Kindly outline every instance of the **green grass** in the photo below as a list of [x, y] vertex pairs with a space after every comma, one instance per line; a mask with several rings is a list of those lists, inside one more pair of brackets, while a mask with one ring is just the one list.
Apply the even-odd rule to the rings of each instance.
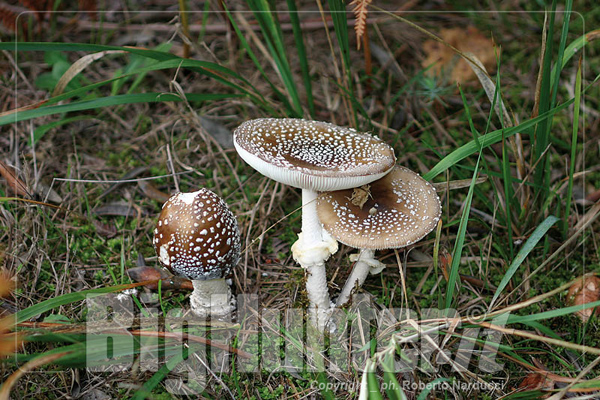
[[[302, 270], [294, 268], [289, 249], [300, 226], [298, 192], [271, 183], [241, 162], [233, 150], [219, 148], [197, 120], [197, 115], [213, 117], [231, 130], [249, 118], [269, 116], [331, 119], [340, 125], [368, 128], [395, 148], [399, 161], [434, 182], [469, 180], [467, 188], [442, 193], [444, 211], [441, 228], [409, 252], [381, 252], [381, 260], [391, 266], [364, 286], [385, 310], [414, 309], [419, 327], [431, 330], [437, 322], [419, 320], [427, 308], [453, 308], [461, 315], [438, 329], [445, 350], [454, 355], [462, 341], [471, 341], [477, 354], [496, 346], [505, 369], [498, 373], [482, 373], [475, 355], [460, 375], [447, 364], [414, 367], [407, 373], [412, 381], [425, 384], [413, 394], [419, 399], [443, 397], [441, 385], [478, 382], [497, 383], [509, 376], [508, 386], [493, 394], [482, 390], [475, 395], [485, 399], [509, 393], [539, 364], [571, 381], [598, 356], [597, 316], [584, 324], [575, 316], [584, 306], [567, 304], [566, 291], [574, 277], [599, 270], [594, 222], [586, 232], [573, 229], [590, 208], [575, 200], [578, 186], [598, 188], [600, 176], [589, 163], [597, 161], [598, 149], [591, 146], [584, 159], [580, 149], [591, 140], [583, 136], [582, 123], [592, 126], [593, 113], [585, 115], [586, 107], [594, 109], [598, 75], [597, 57], [575, 58], [584, 49], [596, 57], [595, 37], [584, 33], [572, 1], [548, 4], [546, 25], [543, 14], [512, 15], [476, 13], [450, 14], [464, 25], [471, 23], [498, 42], [496, 69], [460, 87], [419, 64], [423, 41], [433, 38], [440, 26], [455, 26], [451, 18], [434, 19], [427, 13], [396, 15], [373, 13], [382, 36], [376, 35], [374, 25], [368, 25], [371, 43], [403, 56], [389, 59], [401, 65], [404, 77], [394, 76], [384, 65], [374, 62], [373, 76], [363, 76], [363, 53], [355, 50], [352, 18], [342, 0], [319, 2], [306, 14], [306, 4], [288, 0], [285, 5], [261, 0], [249, 0], [240, 14], [238, 5], [227, 5], [221, 14], [200, 13], [198, 30], [190, 30], [192, 58], [178, 56], [180, 41], [163, 37], [145, 47], [115, 46], [103, 28], [77, 41], [54, 28], [55, 42], [18, 42], [0, 41], [0, 49], [10, 52], [22, 70], [44, 71], [32, 82], [41, 97], [21, 83], [19, 87], [31, 108], [0, 114], [0, 128], [27, 144], [27, 151], [11, 149], [25, 167], [19, 174], [30, 184], [29, 171], [41, 172], [45, 184], [53, 177], [119, 179], [137, 167], [149, 167], [144, 176], [168, 176], [171, 166], [188, 174], [151, 181], [160, 191], [190, 190], [203, 186], [222, 194], [239, 217], [244, 244], [249, 242], [233, 280], [238, 292], [253, 292], [277, 311], [306, 304]], [[16, 320], [29, 342], [2, 367], [11, 372], [28, 361], [68, 352], [43, 369], [57, 373], [107, 362], [101, 350], [89, 352], [106, 337], [85, 334], [80, 325], [87, 319], [81, 300], [130, 288], [127, 272], [141, 253], [151, 266], [156, 264], [150, 240], [160, 201], [147, 198], [135, 184], [123, 185], [104, 197], [107, 186], [62, 180], [53, 187], [62, 196], [62, 210], [12, 199], [8, 190], [1, 186], [2, 206], [16, 221], [0, 228], [12, 240], [0, 249], [11, 268], [24, 276], [17, 293]], [[264, 369], [261, 374], [239, 371], [233, 358], [222, 375], [216, 367], [202, 396], [267, 399], [301, 397], [317, 392], [324, 398], [407, 398], [406, 377], [393, 369], [412, 349], [402, 338], [416, 333], [416, 326], [399, 322], [386, 337], [371, 336], [381, 333], [372, 318], [356, 313], [361, 328], [352, 350], [367, 361], [364, 371], [353, 365], [340, 373], [328, 368], [346, 342], [332, 337], [313, 346], [323, 346], [322, 356], [304, 355], [305, 369], [299, 372]], [[144, 351], [165, 361], [157, 369], [108, 378], [127, 387], [117, 394], [124, 398], [170, 398], [165, 381], [175, 376], [178, 368], [193, 360], [194, 346], [182, 353], [179, 341], [135, 335], [134, 347], [126, 335], [113, 338], [115, 361], [137, 360]], [[300, 346], [306, 332], [275, 323], [261, 327], [249, 318], [222, 330], [220, 326], [165, 327], [168, 333], [184, 332], [218, 341], [229, 336], [240, 347], [255, 334], [264, 341], [250, 349], [258, 353], [268, 347], [276, 360], [286, 346]], [[149, 304], [162, 316], [188, 308], [187, 294], [161, 291], [155, 304], [136, 297], [134, 303], [142, 315]], [[52, 96], [53, 87], [78, 58], [97, 52], [114, 50], [72, 78], [64, 93]], [[136, 217], [95, 217], [95, 208], [124, 198], [147, 213]], [[333, 293], [344, 282], [350, 249], [344, 248], [330, 260]], [[15, 393], [57, 397], [38, 375], [30, 384], [21, 379]], [[507, 330], [500, 344], [487, 342], [484, 334], [471, 338], [468, 333], [491, 328]], [[119, 235], [108, 240], [98, 233], [93, 221], [115, 225]], [[73, 331], [59, 331], [29, 325], [30, 320], [53, 322], [58, 320]], [[408, 116], [403, 126], [391, 128], [393, 117], [401, 108]], [[592, 372], [574, 386], [600, 388]], [[510, 394], [507, 398], [535, 398], [537, 391]], [[400, 267], [408, 274], [406, 294], [400, 284]], [[329, 26], [316, 29], [310, 25], [324, 18]], [[228, 29], [228, 42], [212, 30]], [[587, 168], [591, 170], [585, 182], [578, 175]], [[216, 348], [205, 357], [215, 364]], [[540, 85], [536, 92], [534, 75], [539, 73]], [[533, 3], [523, 11], [541, 10]], [[417, 250], [426, 261], [416, 261]], [[598, 300], [585, 307], [600, 307]], [[257, 238], [271, 226], [262, 241]]]

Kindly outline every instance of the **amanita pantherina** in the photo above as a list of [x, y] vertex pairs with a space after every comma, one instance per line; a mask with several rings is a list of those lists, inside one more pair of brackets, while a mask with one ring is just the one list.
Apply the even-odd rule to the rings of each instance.
[[328, 123], [298, 119], [275, 119], [271, 118], [250, 120], [240, 125], [234, 132], [234, 144], [241, 158], [262, 174], [279, 182], [302, 189], [302, 231], [297, 242], [292, 246], [293, 257], [307, 271], [307, 281], [306, 285], [310, 306], [311, 317], [319, 329], [323, 331], [331, 312], [331, 306], [327, 286], [325, 263], [329, 256], [337, 251], [337, 242], [323, 230], [317, 216], [316, 203], [317, 192], [352, 188], [367, 184], [385, 175], [395, 165], [395, 157], [392, 148], [376, 137]]
[[174, 274], [192, 280], [194, 290], [190, 297], [191, 311], [202, 319], [208, 316], [221, 317], [230, 314], [235, 308], [235, 300], [225, 279], [240, 259], [240, 238], [236, 218], [225, 203], [219, 196], [207, 189], [201, 189], [195, 192], [175, 194], [164, 204], [155, 229], [153, 242], [160, 263]]
[[351, 256], [351, 261], [356, 261], [353, 270], [336, 302], [336, 306], [343, 306], [349, 299], [354, 289], [361, 286], [369, 273], [379, 273], [385, 266], [374, 258], [374, 250], [383, 249], [401, 248], [417, 242], [430, 232], [437, 224], [441, 215], [441, 204], [434, 187], [415, 173], [404, 167], [396, 166], [389, 174], [370, 184], [370, 196], [362, 206], [352, 204], [352, 190], [346, 190], [319, 194], [317, 207], [319, 218], [325, 230], [342, 243], [361, 250], [359, 254]]

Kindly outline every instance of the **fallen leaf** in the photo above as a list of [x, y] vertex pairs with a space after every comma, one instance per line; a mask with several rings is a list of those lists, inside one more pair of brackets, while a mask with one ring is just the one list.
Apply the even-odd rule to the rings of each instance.
[[150, 199], [158, 201], [162, 203], [166, 202], [170, 197], [170, 195], [161, 191], [155, 187], [152, 183], [146, 180], [138, 180], [138, 185], [146, 196]]
[[117, 229], [114, 223], [104, 223], [98, 220], [92, 218], [92, 222], [96, 230], [96, 231], [99, 235], [109, 239], [115, 237], [117, 234]]
[[[193, 286], [191, 280], [175, 276], [171, 276], [164, 271], [152, 267], [144, 266], [132, 268], [127, 270], [128, 275], [135, 281], [137, 282], [162, 280], [161, 286], [161, 290], [193, 290]], [[151, 290], [158, 290], [158, 282], [154, 282], [144, 285]]]
[[203, 129], [207, 132], [210, 133], [220, 146], [224, 149], [230, 149], [234, 148], [233, 139], [233, 133], [228, 129], [219, 123], [208, 118], [200, 116], [199, 119]]
[[352, 204], [357, 206], [361, 209], [370, 197], [372, 198], [370, 191], [370, 185], [366, 184], [358, 188], [354, 188], [353, 193], [350, 199]]
[[106, 50], [108, 51], [103, 51], [86, 55], [81, 58], [72, 64], [66, 72], [62, 76], [56, 85], [54, 90], [52, 94], [52, 98], [63, 93], [65, 89], [71, 80], [80, 73], [88, 66], [95, 61], [107, 55], [112, 54], [123, 54], [127, 52], [120, 50]]
[[145, 267], [146, 265], [145, 260], [142, 254], [140, 253], [139, 252], [136, 261], [136, 266], [139, 267]]
[[459, 274], [459, 276], [462, 282], [466, 282], [472, 285], [472, 286], [484, 289], [494, 290], [497, 288], [496, 287], [487, 281], [470, 275], [463, 274]]
[[0, 175], [7, 181], [7, 186], [10, 190], [10, 191], [19, 196], [27, 198], [32, 198], [24, 182], [20, 179], [18, 177], [14, 169], [4, 163], [5, 162], [0, 161]]
[[448, 272], [452, 263], [452, 256], [448, 250], [444, 247], [443, 246], [440, 250], [439, 255], [439, 265], [441, 269], [443, 275], [446, 281], [450, 280], [449, 279], [449, 272]]
[[[436, 190], [436, 191], [441, 192], [448, 190], [452, 190], [470, 187], [471, 183], [472, 183], [472, 179], [465, 179], [463, 180], [455, 180], [447, 182], [443, 182], [433, 183], [432, 184]], [[477, 178], [475, 184], [480, 184], [486, 182], [488, 178], [487, 176], [482, 176]]]
[[[421, 63], [423, 67], [428, 67], [433, 64], [428, 73], [444, 78], [452, 82], [464, 83], [477, 77], [469, 65], [461, 56], [457, 54], [449, 47], [435, 40], [428, 40], [422, 44], [426, 57]], [[465, 52], [473, 53], [483, 64], [487, 70], [493, 70], [496, 62], [495, 47], [492, 40], [482, 34], [477, 28], [470, 26], [466, 30], [460, 28], [442, 29], [439, 35], [442, 40], [452, 46], [464, 53]]]
[[167, 277], [166, 273], [159, 270], [155, 268], [146, 266], [139, 266], [141, 267], [136, 267], [128, 269], [127, 272], [128, 274], [134, 281], [139, 282], [154, 280], [158, 280]]
[[[97, 208], [93, 211], [95, 215], [102, 216], [115, 216], [136, 217], [140, 217], [138, 210], [127, 202], [118, 201], [116, 202], [111, 202]], [[142, 214], [146, 214], [143, 211]]]
[[[518, 386], [518, 391], [523, 392], [545, 392], [536, 398], [546, 399], [549, 398], [555, 394], [557, 390], [564, 389], [568, 385], [573, 383], [576, 379], [572, 378], [566, 378], [552, 373], [543, 368], [540, 371], [529, 373]], [[592, 393], [596, 394], [595, 388], [570, 388], [559, 397], [562, 398], [598, 398], [596, 397], [581, 397], [580, 395], [584, 393]], [[583, 381], [579, 380], [579, 382], [587, 382]]]
[[87, 391], [83, 394], [82, 395], [81, 399], [84, 400], [110, 400], [112, 396], [110, 396], [104, 392], [98, 389], [93, 389], [89, 391]]
[[40, 182], [37, 186], [35, 190], [40, 199], [50, 202], [58, 204], [62, 203], [63, 199], [55, 190]]
[[[573, 283], [569, 289], [567, 296], [567, 300], [570, 305], [581, 305], [600, 300], [600, 278], [594, 275], [584, 276]], [[592, 315], [595, 308], [595, 315], [600, 315], [600, 307], [593, 308], [587, 308], [577, 311], [576, 314], [583, 322], [587, 322]]]
[[555, 382], [548, 376], [548, 374], [536, 372], [527, 375], [519, 385], [518, 389], [522, 391], [535, 391], [537, 390], [546, 391], [554, 389]]
[[600, 200], [600, 189], [598, 189], [591, 193], [584, 198], [590, 202], [594, 203]]

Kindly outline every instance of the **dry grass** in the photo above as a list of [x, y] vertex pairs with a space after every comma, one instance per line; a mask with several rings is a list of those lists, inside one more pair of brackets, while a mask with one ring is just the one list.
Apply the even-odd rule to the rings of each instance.
[[[0, 256], [3, 268], [18, 277], [15, 296], [1, 303], [4, 310], [11, 313], [50, 298], [77, 291], [129, 282], [122, 271], [140, 264], [158, 265], [150, 237], [161, 203], [161, 195], [207, 187], [222, 196], [239, 218], [245, 252], [233, 275], [235, 292], [257, 294], [263, 307], [283, 311], [306, 304], [302, 270], [292, 261], [290, 247], [300, 226], [300, 192], [267, 179], [246, 166], [228, 144], [215, 137], [203, 118], [208, 118], [230, 131], [246, 119], [264, 116], [264, 112], [245, 99], [208, 102], [200, 106], [178, 103], [134, 104], [88, 113], [89, 118], [52, 128], [33, 147], [28, 143], [35, 128], [57, 120], [56, 115], [0, 127], [0, 161], [14, 168], [34, 200], [50, 203], [57, 208], [20, 201], [0, 202]], [[424, 174], [462, 140], [455, 132], [470, 130], [464, 118], [460, 96], [451, 84], [440, 84], [444, 91], [430, 98], [431, 92], [408, 91], [393, 105], [387, 105], [401, 85], [421, 70], [422, 44], [427, 38], [374, 13], [368, 14], [376, 23], [369, 37], [382, 55], [373, 54], [377, 64], [370, 88], [361, 79], [360, 66], [352, 71], [357, 99], [373, 121], [373, 132], [395, 146], [398, 162]], [[378, 318], [389, 318], [385, 309], [404, 305], [416, 311], [437, 305], [439, 289], [445, 285], [443, 273], [432, 268], [433, 235], [407, 251], [379, 253], [378, 258], [389, 266], [381, 276], [369, 278], [364, 288], [382, 305]], [[52, 398], [77, 397], [102, 393], [113, 399], [129, 396], [151, 375], [134, 371], [98, 376], [83, 369], [62, 369], [52, 366], [39, 373], [29, 373], [16, 384], [15, 398]], [[505, 270], [510, 261], [500, 257], [494, 249], [496, 217], [482, 210], [468, 229], [457, 310], [461, 315], [488, 308], [491, 289], [499, 283], [491, 274]], [[66, 23], [67, 16], [59, 15], [49, 37], [66, 42], [90, 42], [99, 37], [104, 42], [150, 47], [170, 41], [172, 53], [182, 53], [183, 46], [172, 14], [138, 14], [131, 9], [128, 22], [113, 33], [98, 33], [89, 17], [83, 19], [77, 32]], [[337, 74], [318, 12], [304, 16], [308, 27], [305, 38], [313, 74], [319, 77], [313, 87], [318, 119], [346, 126], [353, 125], [347, 105], [335, 84]], [[516, 32], [503, 22], [489, 18], [495, 40], [516, 58], [503, 58], [503, 86], [512, 88], [508, 104], [517, 115], [531, 108], [538, 66], [533, 47], [537, 41], [521, 40], [522, 50], [515, 49]], [[271, 89], [247, 60], [221, 11], [213, 8], [202, 43], [192, 44], [192, 57], [217, 62], [235, 70], [271, 100]], [[0, 112], [44, 100], [49, 94], [37, 87], [36, 78], [51, 69], [40, 54], [31, 53], [14, 61], [14, 54], [2, 53], [0, 64], [3, 78], [0, 87]], [[280, 387], [290, 399], [317, 396], [316, 391], [291, 374], [264, 374], [247, 375], [237, 391], [245, 397], [267, 398], [266, 391], [276, 398]], [[189, 71], [152, 72], [142, 83], [143, 91], [174, 92], [179, 86], [187, 93], [216, 93], [224, 90], [213, 82]], [[450, 253], [457, 233], [453, 223], [461, 219], [463, 195], [452, 196], [443, 194], [445, 227], [441, 233], [441, 252]], [[110, 78], [125, 63], [121, 56], [107, 56], [85, 68], [84, 77], [94, 82]], [[526, 284], [512, 301], [516, 302], [577, 274], [581, 264], [574, 263], [566, 272]], [[348, 256], [353, 250], [344, 247], [330, 260], [331, 291], [338, 292], [349, 273]], [[436, 29], [440, 22], [448, 26], [467, 26], [472, 22], [465, 14], [422, 15], [414, 18], [427, 29]], [[475, 81], [464, 86], [473, 105], [473, 121], [482, 125], [490, 111]], [[494, 379], [506, 383], [492, 398], [508, 393], [517, 386], [526, 369], [514, 363]], [[207, 387], [207, 396], [220, 397], [235, 389], [216, 367]], [[411, 383], [456, 375], [446, 364], [437, 373], [403, 373], [398, 378]], [[248, 319], [242, 326], [238, 340], [243, 343], [261, 329], [270, 334], [279, 334], [278, 326], [255, 326], [256, 320]], [[82, 320], [82, 305], [70, 304], [53, 311], [74, 322]], [[332, 381], [354, 385], [361, 380], [360, 373], [351, 369], [330, 375]], [[597, 239], [593, 231], [587, 235], [590, 259], [597, 265]], [[588, 127], [597, 127], [599, 119], [591, 99]], [[44, 344], [28, 343], [19, 349], [26, 352], [42, 351]], [[448, 329], [446, 346], [456, 345], [461, 338]], [[202, 21], [198, 13], [190, 16], [192, 34]], [[144, 25], [150, 21], [163, 27], [161, 31], [145, 32]], [[403, 299], [400, 275], [407, 277], [408, 297]], [[106, 15], [107, 23], [121, 22], [125, 14]], [[1, 375], [6, 376], [16, 369], [8, 364], [0, 364]], [[351, 52], [352, 62], [362, 66], [362, 52]], [[172, 306], [188, 305], [181, 295], [171, 298]], [[266, 73], [276, 75], [269, 59], [263, 54]], [[127, 179], [163, 177], [140, 182], [108, 183]], [[597, 154], [597, 138], [589, 138], [588, 148]], [[537, 307], [561, 307], [560, 299]], [[340, 389], [337, 396], [352, 398], [355, 394]], [[150, 2], [148, 9], [163, 10], [163, 4]], [[586, 159], [577, 159], [577, 171], [583, 171]], [[481, 378], [466, 373], [463, 380], [473, 382]], [[361, 117], [359, 129], [370, 129], [366, 119]], [[552, 353], [564, 363], [569, 353]], [[422, 138], [436, 138], [431, 150]], [[71, 63], [85, 54], [68, 54]], [[515, 240], [524, 240], [530, 232], [521, 232]], [[466, 398], [467, 392], [454, 391], [457, 398]], [[571, 339], [577, 335], [577, 328], [565, 334]], [[551, 240], [547, 245], [552, 250], [560, 245]], [[505, 336], [510, 346], [519, 338]], [[316, 10], [313, 3], [303, 5], [306, 10]], [[111, 2], [107, 5], [119, 9], [121, 3]], [[449, 261], [442, 259], [441, 268], [449, 267]], [[485, 156], [488, 162], [494, 161], [493, 153]], [[408, 391], [409, 398], [415, 398], [418, 392]], [[598, 346], [597, 334], [589, 340]], [[233, 10], [245, 8], [234, 3]], [[560, 320], [567, 325], [574, 320]], [[295, 77], [301, 82], [299, 69]]]

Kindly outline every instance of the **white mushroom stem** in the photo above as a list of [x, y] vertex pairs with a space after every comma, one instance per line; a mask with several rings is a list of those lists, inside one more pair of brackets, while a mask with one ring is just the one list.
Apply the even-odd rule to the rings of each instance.
[[302, 193], [303, 206], [302, 211], [302, 232], [292, 247], [293, 257], [305, 270], [307, 275], [306, 288], [310, 305], [309, 310], [311, 319], [320, 331], [324, 330], [332, 311], [331, 302], [328, 291], [325, 262], [338, 248], [338, 243], [323, 229], [317, 215], [316, 202], [317, 192], [304, 189]]
[[215, 317], [222, 317], [231, 314], [235, 309], [236, 303], [235, 299], [232, 295], [231, 289], [225, 278], [220, 279], [206, 280], [193, 280], [192, 282], [194, 289], [190, 297], [191, 311], [200, 318]]
[[[317, 208], [317, 201], [318, 193], [312, 190], [302, 189], [302, 232], [308, 233], [303, 238], [306, 246], [316, 245], [323, 242], [327, 242], [331, 240], [331, 236], [323, 229], [318, 217]], [[327, 259], [332, 253], [325, 255], [325, 259]], [[337, 246], [335, 251], [337, 251]]]
[[376, 274], [382, 271], [385, 267], [385, 265], [374, 258], [374, 251], [369, 249], [362, 249], [358, 254], [354, 254], [349, 257], [351, 261], [355, 262], [352, 272], [345, 284], [336, 302], [336, 307], [340, 307], [346, 304], [354, 292], [363, 285], [369, 273]]

